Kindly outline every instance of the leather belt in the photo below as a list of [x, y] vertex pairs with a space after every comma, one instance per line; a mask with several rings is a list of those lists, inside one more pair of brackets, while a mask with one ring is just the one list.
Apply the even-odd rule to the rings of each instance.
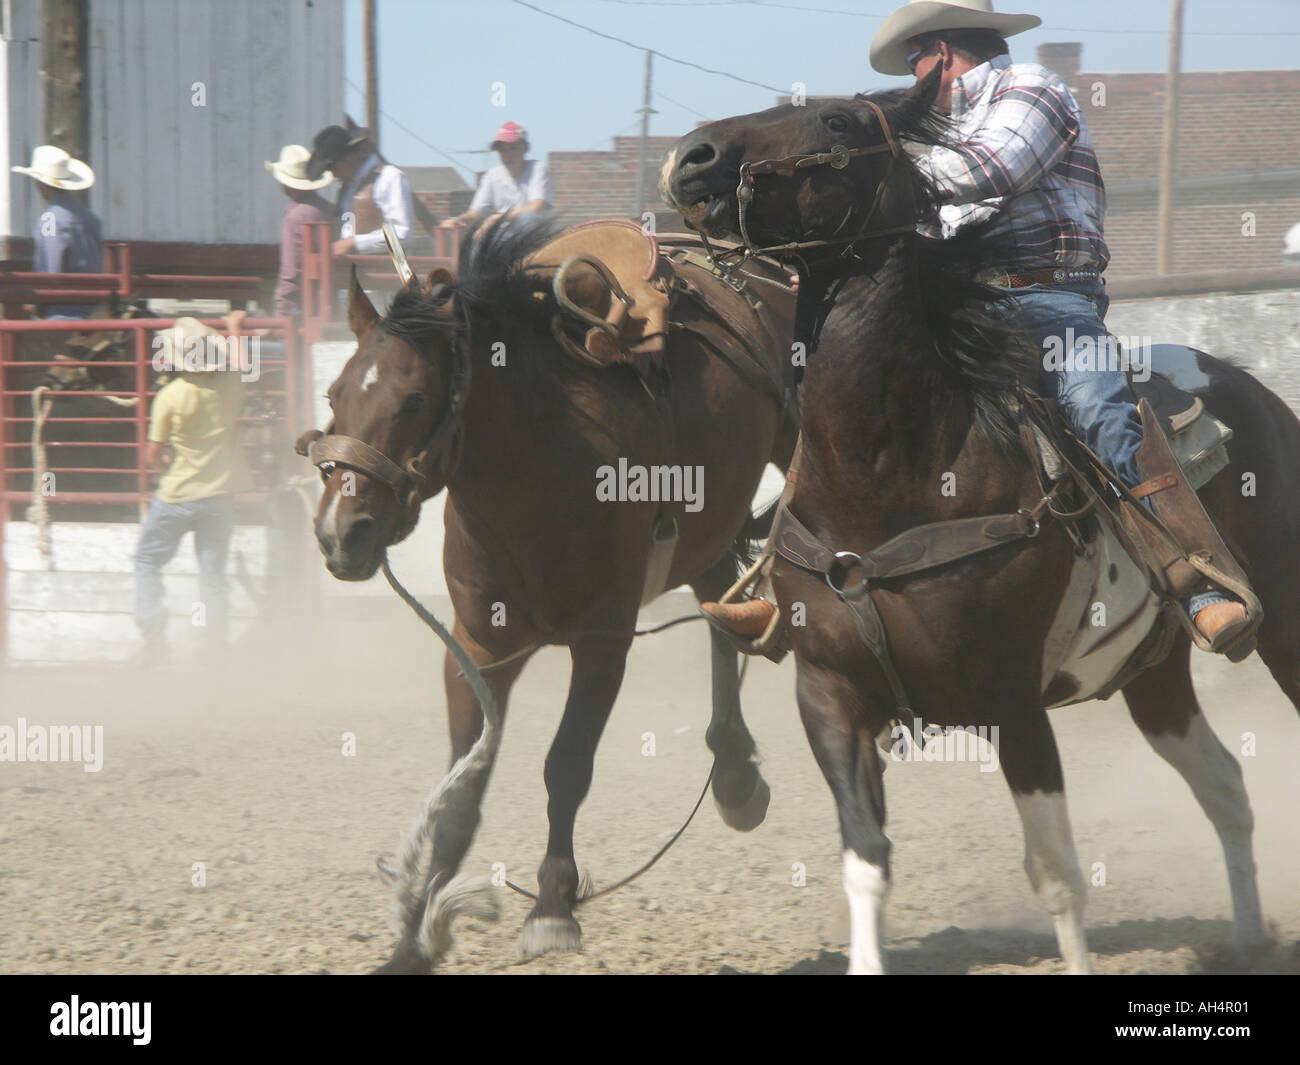
[[1059, 285], [1078, 280], [1098, 280], [1101, 276], [1100, 270], [1090, 267], [1062, 268], [1055, 267], [1036, 270], [1014, 272], [1001, 269], [993, 269], [982, 271], [974, 275], [974, 280], [979, 283], [1001, 288], [1019, 288], [1034, 285]]

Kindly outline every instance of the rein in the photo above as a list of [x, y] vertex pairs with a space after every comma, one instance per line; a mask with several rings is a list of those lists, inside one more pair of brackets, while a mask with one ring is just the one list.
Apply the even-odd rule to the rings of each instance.
[[[382, 564], [383, 575], [395, 592], [438, 637], [454, 657], [471, 686], [486, 722], [494, 728], [500, 726], [500, 711], [479, 667], [451, 632], [398, 581], [385, 558]], [[633, 872], [611, 885], [577, 899], [575, 907], [607, 895], [629, 884], [651, 869], [681, 837], [692, 822], [711, 786], [717, 763], [716, 754], [704, 785], [692, 809], [683, 823], [649, 860]], [[506, 879], [505, 884], [515, 892], [534, 901], [539, 897], [535, 894]], [[653, 632], [687, 620], [700, 619], [694, 616], [690, 618], [680, 618], [648, 631]], [[738, 688], [743, 682], [748, 660], [742, 662]], [[493, 666], [505, 664], [497, 661]]]

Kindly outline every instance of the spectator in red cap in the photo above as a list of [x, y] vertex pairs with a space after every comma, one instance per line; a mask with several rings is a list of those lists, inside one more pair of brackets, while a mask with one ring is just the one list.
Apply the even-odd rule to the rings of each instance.
[[551, 186], [545, 163], [525, 158], [529, 148], [527, 133], [523, 127], [513, 121], [502, 124], [489, 147], [498, 153], [502, 164], [484, 173], [469, 209], [465, 213], [442, 223], [442, 227], [473, 227], [489, 215], [504, 214], [504, 221], [516, 219], [538, 221], [550, 210]]

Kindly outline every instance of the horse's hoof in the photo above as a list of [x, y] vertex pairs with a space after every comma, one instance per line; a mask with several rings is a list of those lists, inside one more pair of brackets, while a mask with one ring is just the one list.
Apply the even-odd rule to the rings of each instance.
[[412, 953], [397, 953], [386, 963], [371, 971], [371, 975], [426, 975], [432, 972], [430, 961]]
[[1254, 961], [1268, 954], [1274, 946], [1273, 942], [1264, 930], [1260, 929], [1249, 933], [1241, 934], [1234, 934], [1231, 946], [1232, 954], [1238, 962], [1249, 962]]
[[575, 919], [558, 917], [539, 917], [526, 920], [516, 951], [516, 960], [523, 961], [554, 951], [582, 951], [581, 927]]
[[714, 802], [724, 823], [734, 830], [744, 832], [752, 831], [764, 822], [771, 796], [770, 787], [760, 775], [756, 775], [754, 788], [747, 799], [735, 806], [724, 806], [714, 795]]

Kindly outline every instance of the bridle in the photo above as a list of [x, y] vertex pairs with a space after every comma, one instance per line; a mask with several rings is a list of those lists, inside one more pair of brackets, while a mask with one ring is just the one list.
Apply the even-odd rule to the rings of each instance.
[[[773, 159], [742, 163], [740, 170], [740, 180], [736, 191], [744, 257], [766, 255], [778, 258], [812, 248], [845, 246], [845, 254], [850, 252], [854, 244], [866, 238], [905, 233], [915, 229], [915, 222], [872, 229], [871, 224], [901, 158], [902, 152], [883, 111], [874, 101], [862, 99], [875, 112], [885, 137], [885, 143], [866, 147], [853, 148], [837, 145], [827, 152], [794, 155]], [[886, 172], [878, 184], [874, 198], [859, 230], [848, 236], [757, 247], [749, 233], [748, 214], [757, 192], [756, 177], [774, 174], [791, 176], [802, 170], [824, 166], [837, 170], [846, 168], [853, 158], [878, 154], [888, 152], [891, 156]]]
[[[464, 413], [470, 386], [470, 364], [469, 345], [462, 337], [459, 322], [449, 343], [453, 359], [446, 411], [420, 451], [403, 466], [366, 442], [351, 436], [313, 430], [300, 437], [295, 447], [298, 454], [306, 456], [320, 471], [323, 483], [339, 468], [359, 472], [387, 486], [405, 509], [414, 510], [425, 500], [436, 494], [457, 469], [462, 454]], [[431, 474], [436, 470], [440, 484], [431, 480]]]

